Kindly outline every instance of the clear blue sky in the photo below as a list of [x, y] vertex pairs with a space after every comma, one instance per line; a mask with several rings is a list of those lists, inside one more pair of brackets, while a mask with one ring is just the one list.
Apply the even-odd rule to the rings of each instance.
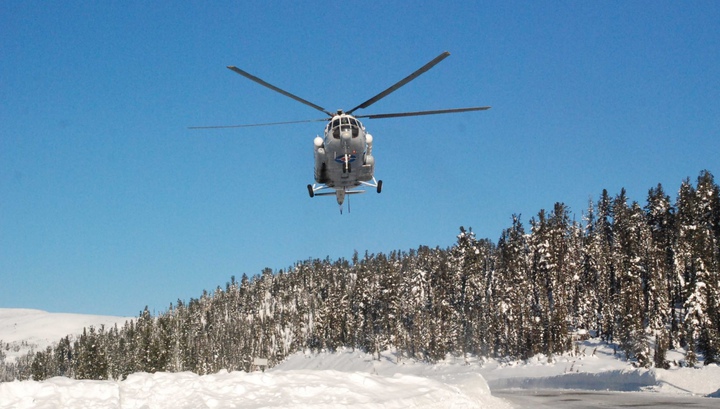
[[[354, 250], [373, 253], [452, 245], [461, 225], [495, 242], [516, 213], [525, 222], [557, 201], [567, 203], [578, 219], [605, 187], [614, 196], [625, 186], [630, 198], [644, 204], [648, 189], [661, 182], [673, 199], [683, 178], [695, 179], [703, 168], [720, 177], [720, 7], [717, 1], [495, 2], [302, 2], [8, 1], [0, 4], [0, 307], [38, 308], [56, 312], [135, 315], [146, 305], [159, 312], [179, 299], [188, 300], [229, 281], [231, 276], [255, 275], [264, 268], [283, 269], [308, 258], [350, 258]], [[264, 88], [224, 68], [232, 64], [330, 110], [353, 107], [393, 84], [445, 50], [453, 54], [426, 74], [359, 114], [491, 105], [489, 112], [364, 121], [375, 138], [376, 176], [384, 181], [384, 193], [352, 197], [352, 212], [341, 216], [333, 198], [309, 198], [305, 186], [313, 181], [312, 141], [323, 123], [213, 131], [189, 131], [188, 126], [302, 120], [322, 117], [321, 113]]]

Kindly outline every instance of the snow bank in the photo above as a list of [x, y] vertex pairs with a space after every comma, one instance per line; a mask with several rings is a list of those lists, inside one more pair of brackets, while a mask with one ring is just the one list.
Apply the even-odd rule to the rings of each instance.
[[120, 408], [118, 386], [110, 382], [87, 380], [83, 381], [60, 377], [56, 377], [43, 382], [26, 381], [22, 382], [0, 383], [0, 408], [6, 409], [21, 409], [25, 408], [44, 409], [76, 408], [80, 409], [91, 408], [101, 409]]
[[[567, 354], [550, 358], [540, 355], [523, 362], [517, 361], [506, 362], [495, 360], [487, 360], [479, 371], [484, 377], [492, 390], [517, 388], [526, 389], [574, 389], [578, 390], [641, 391], [714, 397], [720, 397], [720, 367], [714, 364], [694, 368], [682, 367], [674, 367], [670, 369], [639, 369], [617, 355], [613, 348], [597, 339], [591, 339], [580, 343], [581, 354]], [[685, 355], [679, 351], [673, 351], [667, 355], [673, 360], [680, 361]]]
[[533, 389], [567, 389], [590, 390], [607, 390], [628, 392], [633, 391], [642, 391], [657, 384], [655, 373], [649, 370], [633, 370], [629, 371], [609, 371], [598, 373], [569, 373], [555, 376], [533, 377], [507, 378], [490, 381], [489, 384], [492, 389], [508, 389], [512, 388]]
[[[318, 359], [309, 358], [306, 366], [314, 366], [319, 362], [346, 361], [350, 365], [341, 369], [292, 369], [293, 363], [284, 368], [274, 368], [265, 372], [221, 372], [217, 374], [201, 376], [191, 373], [139, 373], [131, 375], [124, 381], [76, 381], [64, 378], [54, 378], [41, 382], [26, 381], [0, 384], [0, 408], [30, 409], [59, 408], [87, 409], [96, 408], [153, 409], [240, 408], [335, 408], [339, 407], [364, 408], [510, 408], [505, 401], [491, 396], [483, 377], [471, 371], [448, 371], [428, 365], [413, 365], [406, 370], [390, 374], [392, 366], [401, 367], [389, 362], [375, 362], [368, 356], [355, 355], [351, 353], [320, 354]], [[360, 366], [374, 371], [357, 371], [353, 369]]]
[[660, 369], [655, 370], [657, 378], [657, 385], [652, 389], [659, 392], [672, 393], [687, 393], [697, 395], [712, 397], [720, 397], [720, 367], [715, 364], [710, 364], [700, 368], [677, 368], [665, 370]]
[[[399, 355], [390, 351], [385, 352], [378, 357], [348, 349], [342, 349], [334, 353], [313, 354], [309, 353], [295, 353], [270, 371], [310, 372], [317, 371], [333, 371], [339, 374], [351, 374], [355, 377], [361, 376], [363, 381], [392, 380], [392, 383], [406, 384], [410, 390], [401, 393], [400, 391], [386, 393], [382, 388], [373, 394], [379, 399], [374, 404], [380, 404], [384, 407], [413, 407], [440, 407], [471, 408], [486, 407], [499, 408], [510, 407], [502, 400], [491, 396], [490, 388], [478, 369], [478, 365], [468, 365], [462, 360], [448, 360], [435, 364], [429, 364], [409, 359], [399, 359]], [[408, 396], [399, 400], [395, 398], [404, 394]], [[385, 396], [380, 400], [381, 394]]]

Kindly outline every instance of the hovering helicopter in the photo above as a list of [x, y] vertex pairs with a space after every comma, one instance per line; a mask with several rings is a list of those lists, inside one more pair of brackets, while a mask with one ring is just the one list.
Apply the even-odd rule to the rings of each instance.
[[376, 180], [374, 173], [375, 158], [372, 154], [373, 138], [358, 118], [376, 119], [478, 111], [490, 109], [489, 106], [422, 111], [364, 115], [352, 115], [356, 110], [367, 108], [424, 73], [450, 55], [447, 50], [414, 72], [385, 90], [350, 110], [344, 111], [340, 109], [333, 113], [324, 108], [277, 87], [235, 66], [228, 66], [227, 68], [261, 85], [326, 114], [326, 118], [306, 120], [238, 125], [189, 127], [192, 129], [209, 129], [280, 125], [299, 123], [327, 121], [323, 137], [317, 136], [314, 140], [314, 178], [316, 183], [306, 185], [310, 197], [335, 195], [341, 214], [346, 195], [365, 193], [364, 187], [374, 188], [379, 194], [382, 190], [382, 180]]

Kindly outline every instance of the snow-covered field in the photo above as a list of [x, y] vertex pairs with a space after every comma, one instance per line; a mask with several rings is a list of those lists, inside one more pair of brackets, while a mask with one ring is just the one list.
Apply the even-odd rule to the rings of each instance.
[[[648, 393], [687, 394], [718, 397], [720, 393], [720, 367], [711, 365], [696, 369], [686, 368], [639, 370], [614, 355], [611, 348], [594, 339], [581, 343], [579, 355], [568, 354], [549, 361], [547, 357], [538, 356], [526, 362], [506, 362], [473, 358], [452, 357], [433, 365], [402, 359], [390, 351], [378, 357], [346, 349], [335, 353], [296, 353], [281, 364], [264, 372], [224, 372], [203, 376], [187, 373], [135, 373], [123, 381], [81, 381], [55, 377], [42, 382], [27, 381], [0, 384], [0, 408], [134, 408], [138, 409], [193, 408], [332, 408], [338, 407], [369, 408], [510, 408], [508, 403], [491, 395], [492, 388], [566, 388], [594, 390], [644, 391]], [[55, 340], [67, 334], [66, 328], [71, 327], [70, 333], [81, 331], [83, 325], [111, 323], [113, 317], [94, 317], [0, 309], [0, 340]], [[681, 360], [682, 354], [670, 354], [669, 359]], [[115, 318], [119, 322], [124, 322], [125, 318]]]

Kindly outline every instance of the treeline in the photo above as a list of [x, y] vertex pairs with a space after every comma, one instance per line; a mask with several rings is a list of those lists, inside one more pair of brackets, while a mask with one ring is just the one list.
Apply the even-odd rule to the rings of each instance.
[[186, 303], [180, 300], [163, 313], [153, 317], [147, 308], [137, 318], [121, 327], [88, 328], [77, 338], [64, 337], [55, 345], [2, 368], [5, 379], [43, 379], [58, 375], [81, 379], [122, 379], [136, 371], [190, 371], [202, 374], [224, 370], [251, 370], [254, 357], [267, 358], [271, 367], [298, 350], [334, 350], [343, 346], [375, 353], [394, 347], [406, 357], [430, 361], [443, 359], [448, 353], [526, 359], [541, 352], [549, 357], [573, 349], [573, 335], [590, 330], [617, 346], [640, 366], [667, 367], [666, 350], [685, 348], [685, 364], [720, 362], [720, 190], [709, 172], [702, 171], [694, 186], [688, 178], [682, 183], [674, 203], [660, 185], [649, 190], [645, 206], [628, 200], [624, 190], [612, 198], [605, 190], [597, 202], [590, 202], [581, 222], [575, 221], [566, 205], [558, 202], [550, 212], [542, 210], [530, 220], [528, 232], [517, 215], [496, 243], [475, 237], [472, 231], [461, 228], [455, 245], [447, 249], [422, 247], [406, 252], [356, 255], [350, 260], [307, 260], [285, 271], [266, 270], [252, 278], [242, 277]]

